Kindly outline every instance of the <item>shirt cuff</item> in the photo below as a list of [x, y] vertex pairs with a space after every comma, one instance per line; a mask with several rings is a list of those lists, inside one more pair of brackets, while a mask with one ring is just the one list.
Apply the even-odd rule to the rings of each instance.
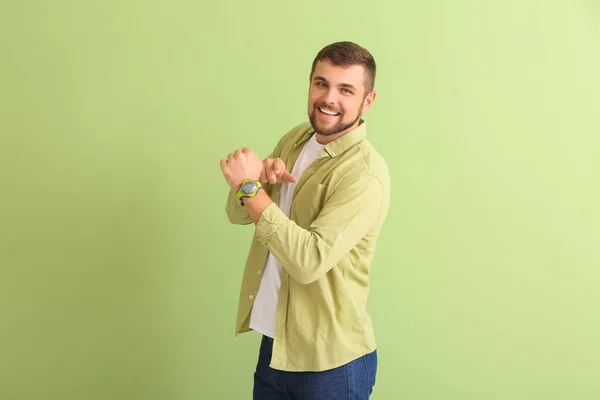
[[270, 203], [262, 212], [256, 224], [256, 237], [259, 242], [266, 246], [269, 239], [279, 228], [288, 219], [283, 212], [275, 203]]

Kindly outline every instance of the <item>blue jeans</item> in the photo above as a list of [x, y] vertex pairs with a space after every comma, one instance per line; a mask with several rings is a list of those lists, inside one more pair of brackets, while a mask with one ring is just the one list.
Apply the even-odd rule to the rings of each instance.
[[269, 365], [272, 353], [273, 339], [263, 335], [258, 360], [254, 377], [253, 400], [367, 400], [372, 392], [375, 381], [377, 369], [377, 352], [375, 351], [336, 368], [320, 372], [289, 372], [272, 369]]

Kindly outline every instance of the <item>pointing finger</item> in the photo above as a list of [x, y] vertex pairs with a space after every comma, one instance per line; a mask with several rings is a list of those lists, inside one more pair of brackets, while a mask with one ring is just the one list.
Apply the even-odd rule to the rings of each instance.
[[295, 176], [294, 176], [286, 170], [283, 172], [282, 179], [284, 181], [286, 181], [294, 183], [297, 180]]

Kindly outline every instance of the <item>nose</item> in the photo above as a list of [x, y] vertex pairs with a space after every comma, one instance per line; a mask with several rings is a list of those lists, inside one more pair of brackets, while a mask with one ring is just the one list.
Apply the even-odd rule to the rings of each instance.
[[325, 94], [324, 101], [329, 105], [335, 105], [337, 101], [337, 94], [335, 89], [333, 88], [328, 88], [328, 89]]

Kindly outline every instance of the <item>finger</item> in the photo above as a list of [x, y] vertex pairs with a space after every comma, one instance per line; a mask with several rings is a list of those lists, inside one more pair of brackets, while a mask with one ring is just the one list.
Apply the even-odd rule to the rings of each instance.
[[268, 182], [266, 171], [263, 167], [263, 169], [260, 175], [259, 180], [261, 183], [265, 183]]
[[296, 177], [294, 176], [286, 170], [285, 170], [283, 174], [282, 175], [282, 179], [283, 181], [292, 182], [292, 183], [296, 182]]
[[248, 147], [243, 147], [241, 151], [241, 152], [245, 153], [249, 153], [252, 152], [252, 149]]
[[275, 173], [273, 169], [269, 169], [271, 170], [268, 170], [269, 178], [269, 182], [273, 184], [279, 183], [278, 182], [277, 176]]
[[227, 157], [227, 160], [230, 161], [233, 159], [234, 155], [233, 153], [229, 153]]
[[238, 150], [240, 149], [236, 150], [234, 154], [235, 154], [235, 156], [239, 158], [243, 153], [242, 150]]
[[225, 166], [226, 166], [228, 162], [227, 159], [221, 159], [220, 162], [221, 169], [225, 168]]
[[266, 178], [270, 184], [275, 184], [277, 183], [277, 178], [272, 168], [270, 167], [266, 167], [268, 168], [264, 168]]
[[284, 171], [285, 171], [285, 164], [282, 159], [276, 158], [278, 159], [273, 160], [273, 168], [276, 174], [279, 175]]

